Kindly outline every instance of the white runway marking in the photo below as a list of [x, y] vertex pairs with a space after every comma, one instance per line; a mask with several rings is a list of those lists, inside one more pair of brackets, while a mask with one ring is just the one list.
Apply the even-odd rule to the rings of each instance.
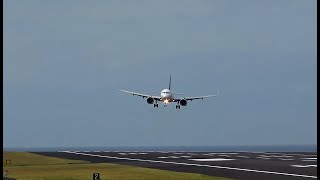
[[247, 156], [238, 156], [236, 157], [245, 158], [250, 158]]
[[268, 155], [270, 156], [264, 155], [260, 155], [260, 157], [273, 158], [287, 158], [292, 157], [294, 156], [290, 156], [276, 155]]
[[315, 154], [304, 154], [288, 153], [284, 153], [268, 152], [254, 152], [246, 151], [242, 151], [240, 152], [250, 153], [254, 153], [264, 155], [262, 154], [268, 155], [272, 155], [287, 156], [310, 156], [308, 157], [312, 156], [310, 157], [314, 156], [318, 156]]
[[178, 158], [180, 157], [174, 156], [169, 156], [169, 158]]
[[199, 161], [206, 161], [204, 162], [211, 161], [222, 161], [235, 160], [233, 159], [229, 159], [219, 158], [216, 158], [212, 159], [190, 159], [188, 160]]
[[220, 155], [218, 154], [223, 155], [231, 155], [240, 154], [238, 153], [206, 153], [208, 154], [212, 154], [213, 155], [217, 154]]
[[295, 160], [293, 159], [285, 159], [279, 158], [279, 160], [290, 161], [291, 160]]
[[133, 161], [150, 162], [157, 163], [170, 164], [181, 165], [190, 166], [205, 167], [223, 169], [234, 170], [250, 172], [262, 173], [269, 174], [283, 175], [288, 176], [303, 177], [308, 178], [312, 178], [317, 179], [317, 176], [304, 175], [298, 174], [285, 173], [279, 172], [267, 171], [251, 169], [238, 168], [221, 166], [210, 165], [194, 164], [188, 163], [184, 163], [165, 161], [151, 160], [141, 159], [125, 158], [109, 156], [96, 155], [94, 154], [80, 153], [69, 151], [58, 151], [61, 152], [75, 154], [89, 156], [105, 158], [116, 159]]
[[228, 155], [219, 155], [217, 156], [227, 157], [231, 157]]
[[[282, 156], [289, 156], [287, 157], [294, 156], [318, 156], [314, 154], [303, 154], [289, 153], [282, 153], [278, 152], [280, 153], [268, 152], [250, 152], [253, 153], [261, 153], [261, 155], [265, 155], [263, 154], [267, 155]], [[250, 153], [249, 151], [248, 153]]]
[[271, 153], [264, 152], [260, 152], [260, 153], [265, 154], [283, 154], [281, 153], [273, 153], [269, 152]]
[[240, 153], [219, 153], [222, 154], [228, 154], [233, 155], [238, 154]]
[[308, 167], [317, 167], [317, 165], [292, 165], [290, 166], [303, 168]]
[[317, 158], [303, 158], [301, 159], [310, 160], [317, 160]]
[[174, 156], [171, 156], [167, 157], [157, 157], [160, 158], [179, 158], [181, 157]]
[[127, 153], [129, 154], [136, 155], [138, 153]]
[[166, 158], [170, 158], [168, 157], [157, 157], [160, 158], [165, 159]]
[[127, 153], [119, 153], [117, 154], [123, 155], [127, 155]]
[[292, 155], [299, 156], [316, 156], [318, 155], [310, 154], [303, 154], [289, 153], [262, 153], [265, 154], [272, 154], [276, 155], [276, 154], [284, 156], [294, 156]]
[[306, 160], [301, 160], [304, 161], [308, 161], [306, 162], [310, 161], [315, 162], [318, 160], [312, 160], [308, 159]]

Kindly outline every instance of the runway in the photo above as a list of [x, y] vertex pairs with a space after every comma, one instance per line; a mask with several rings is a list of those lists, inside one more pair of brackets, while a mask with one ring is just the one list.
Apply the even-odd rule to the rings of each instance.
[[317, 153], [304, 152], [298, 153], [289, 152], [285, 153], [281, 152], [277, 153], [273, 152], [176, 152], [154, 151], [146, 151], [142, 152], [134, 151], [59, 151], [57, 152], [31, 152], [33, 153], [47, 156], [78, 160], [85, 160], [94, 163], [113, 163], [152, 168], [182, 172], [187, 172], [194, 173], [245, 180], [254, 180], [258, 179], [262, 180], [273, 179], [317, 179]]

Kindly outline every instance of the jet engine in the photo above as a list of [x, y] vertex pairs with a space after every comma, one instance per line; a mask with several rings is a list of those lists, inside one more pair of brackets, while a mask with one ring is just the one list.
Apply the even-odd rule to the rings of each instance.
[[181, 106], [187, 106], [187, 100], [183, 99], [181, 100], [179, 101], [181, 102], [179, 102]]
[[148, 105], [149, 104], [153, 104], [154, 103], [154, 99], [152, 97], [148, 97], [147, 100]]

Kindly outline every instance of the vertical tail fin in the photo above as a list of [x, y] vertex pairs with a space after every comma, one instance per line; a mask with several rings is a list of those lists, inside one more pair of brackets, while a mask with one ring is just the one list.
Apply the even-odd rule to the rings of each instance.
[[171, 88], [171, 72], [170, 74], [169, 87], [169, 91]]

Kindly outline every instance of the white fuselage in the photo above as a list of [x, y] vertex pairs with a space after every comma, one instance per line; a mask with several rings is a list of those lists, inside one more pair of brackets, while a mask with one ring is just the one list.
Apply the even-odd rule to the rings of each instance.
[[162, 90], [160, 95], [161, 97], [161, 101], [162, 101], [166, 104], [170, 103], [168, 102], [173, 102], [174, 98], [172, 93], [169, 89], [165, 89], [163, 90]]

